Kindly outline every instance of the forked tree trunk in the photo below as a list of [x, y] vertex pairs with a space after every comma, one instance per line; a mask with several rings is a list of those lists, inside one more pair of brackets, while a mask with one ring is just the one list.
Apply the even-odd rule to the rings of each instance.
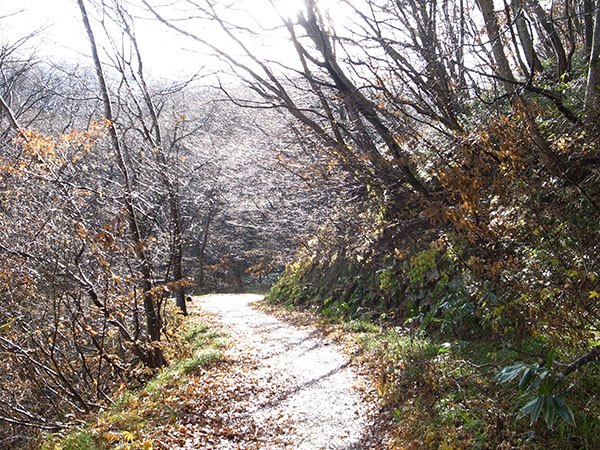
[[[178, 179], [169, 176], [170, 167], [165, 154], [164, 144], [158, 110], [155, 106], [146, 82], [143, 70], [143, 61], [134, 29], [129, 25], [128, 14], [120, 5], [116, 10], [122, 20], [123, 28], [131, 43], [138, 63], [137, 70], [137, 84], [143, 97], [151, 123], [151, 127], [143, 126], [143, 132], [147, 140], [153, 148], [157, 163], [159, 176], [166, 190], [168, 207], [170, 213], [171, 225], [170, 258], [173, 268], [173, 281], [179, 285], [175, 288], [176, 304], [184, 315], [187, 315], [187, 306], [185, 296], [183, 269], [183, 222], [180, 205], [180, 198], [178, 190]], [[144, 113], [138, 105], [140, 119], [142, 122]], [[134, 70], [132, 65], [130, 70]]]
[[535, 51], [532, 37], [531, 36], [524, 13], [523, 5], [521, 0], [512, 0], [511, 4], [513, 12], [515, 15], [515, 23], [520, 42], [528, 65], [531, 76], [536, 73], [542, 71], [542, 65]]
[[493, 0], [476, 0], [483, 14], [486, 31], [492, 46], [492, 51], [496, 65], [496, 74], [502, 81], [505, 91], [510, 97], [512, 107], [526, 122], [534, 147], [546, 169], [554, 176], [561, 176], [562, 172], [559, 160], [552, 150], [546, 139], [542, 136], [533, 116], [529, 113], [525, 99], [518, 94], [515, 88], [515, 80], [507, 58], [504, 52], [504, 46], [501, 40], [500, 33], [500, 29], [494, 9]]
[[568, 62], [565, 50], [557, 29], [551, 19], [541, 5], [538, 0], [526, 0], [530, 6], [530, 10], [537, 16], [538, 20], [548, 35], [552, 45], [557, 61], [557, 71], [556, 75], [558, 79], [567, 73], [568, 67]]
[[494, 7], [493, 0], [476, 0], [482, 13], [487, 34], [492, 48], [492, 52], [496, 66], [495, 70], [503, 85], [504, 89], [507, 94], [512, 96], [515, 92], [514, 76], [511, 70], [509, 62], [504, 52], [504, 45], [501, 38], [500, 29], [495, 12]]

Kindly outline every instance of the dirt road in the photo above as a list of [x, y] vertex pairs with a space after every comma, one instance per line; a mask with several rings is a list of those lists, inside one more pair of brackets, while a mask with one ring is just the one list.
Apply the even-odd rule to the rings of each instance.
[[[215, 313], [235, 342], [230, 352], [242, 354], [254, 362], [248, 369], [248, 378], [268, 382], [278, 383], [279, 387], [276, 394], [270, 398], [249, 399], [246, 413], [252, 416], [253, 421], [272, 428], [277, 423], [277, 430], [273, 432], [279, 439], [267, 448], [312, 450], [321, 449], [342, 449], [346, 450], [375, 448], [371, 442], [369, 406], [355, 387], [367, 383], [354, 374], [349, 365], [349, 359], [333, 344], [324, 340], [317, 333], [297, 328], [250, 307], [249, 303], [259, 300], [261, 296], [244, 294], [240, 295], [217, 295], [200, 297], [197, 302], [204, 311]], [[243, 448], [223, 441], [216, 449]]]

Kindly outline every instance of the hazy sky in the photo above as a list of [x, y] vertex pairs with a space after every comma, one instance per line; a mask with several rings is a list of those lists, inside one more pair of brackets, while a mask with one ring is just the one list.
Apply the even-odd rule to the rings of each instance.
[[[39, 36], [31, 41], [30, 48], [35, 48], [39, 57], [50, 57], [53, 62], [68, 62], [79, 61], [83, 58], [89, 58], [89, 44], [81, 23], [80, 13], [76, 0], [0, 0], [0, 44], [12, 42], [37, 30], [42, 30]], [[136, 26], [137, 33], [147, 71], [154, 77], [181, 78], [196, 72], [212, 63], [193, 41], [178, 34], [153, 20], [138, 20]], [[256, 21], [261, 21], [268, 28], [279, 19], [268, 4], [268, 0], [244, 0], [241, 4], [248, 7], [248, 11], [229, 12], [237, 23], [246, 21], [249, 26], [256, 26]], [[284, 32], [272, 32], [257, 49], [257, 53], [263, 52], [271, 58], [284, 60], [289, 54], [289, 48], [283, 49]], [[220, 46], [227, 45], [217, 26], [209, 23], [204, 23], [192, 29], [193, 32], [211, 39]], [[303, 4], [300, 0], [276, 0], [282, 14], [295, 16]], [[131, 7], [131, 13], [149, 17], [148, 13], [135, 9], [140, 0], [132, 0], [127, 2]], [[151, 0], [153, 4], [185, 5], [185, 2]], [[320, 0], [323, 5], [332, 5], [336, 0]], [[95, 25], [99, 42], [102, 42], [100, 29]], [[89, 6], [90, 15], [94, 9]], [[178, 10], [175, 5], [173, 11]], [[232, 52], [236, 51], [232, 46]]]
[[[9, 1], [0, 1], [0, 36], [0, 43], [12, 42], [37, 30], [42, 30], [38, 36], [33, 39], [29, 45], [41, 57], [50, 57], [53, 62], [67, 61], [74, 62], [90, 56], [90, 46], [82, 25], [79, 8], [75, 0], [29, 0]], [[148, 70], [156, 77], [178, 77], [197, 70], [203, 63], [194, 61], [198, 56], [184, 50], [193, 46], [189, 40], [181, 38], [161, 25], [151, 21], [140, 21], [137, 26], [138, 36]], [[9, 17], [2, 17], [12, 13], [17, 13]], [[96, 35], [101, 36], [99, 28]], [[90, 14], [94, 9], [90, 7]]]

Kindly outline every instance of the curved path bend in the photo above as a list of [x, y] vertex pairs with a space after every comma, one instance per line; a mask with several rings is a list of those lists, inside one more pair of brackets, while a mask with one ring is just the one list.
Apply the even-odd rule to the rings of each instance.
[[[356, 386], [369, 384], [361, 379], [350, 369], [349, 358], [337, 346], [320, 337], [317, 333], [298, 328], [250, 307], [250, 303], [261, 299], [261, 296], [248, 294], [232, 295], [215, 295], [200, 297], [197, 302], [203, 310], [217, 315], [235, 342], [232, 351], [249, 355], [258, 363], [248, 370], [254, 372], [250, 376], [263, 380], [277, 378], [284, 381], [282, 391], [267, 401], [250, 402], [248, 413], [256, 421], [270, 424], [284, 416], [283, 424], [277, 432], [282, 443], [271, 448], [307, 450], [333, 449], [346, 450], [377, 448], [370, 441], [371, 416], [369, 406]], [[233, 448], [224, 441], [217, 449]]]

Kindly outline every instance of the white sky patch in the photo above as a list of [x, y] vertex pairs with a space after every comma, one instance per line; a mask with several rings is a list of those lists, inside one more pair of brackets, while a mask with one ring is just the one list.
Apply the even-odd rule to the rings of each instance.
[[[298, 15], [303, 13], [306, 9], [305, 4], [302, 0], [275, 0], [275, 4], [283, 16], [292, 20], [294, 20]], [[316, 0], [319, 9], [324, 13], [335, 13], [340, 10], [341, 0]]]
[[39, 52], [56, 56], [72, 56], [74, 52], [82, 51], [83, 34], [79, 32], [81, 28], [77, 22], [75, 14], [79, 11], [75, 2], [71, 0], [21, 0], [0, 3], [0, 40], [3, 44], [9, 43], [39, 30], [41, 34], [31, 41], [31, 45], [37, 46]]
[[[0, 1], [0, 45], [11, 42], [41, 29], [40, 34], [30, 42], [28, 49], [35, 47], [37, 56], [55, 62], [77, 63], [84, 60], [90, 64], [90, 46], [83, 28], [77, 0], [21, 0], [17, 1]], [[190, 39], [180, 35], [152, 18], [150, 13], [142, 10], [139, 0], [129, 0], [127, 4], [132, 14], [136, 16], [136, 31], [146, 70], [153, 76], [161, 78], [182, 79], [200, 71], [211, 72], [211, 65], [217, 66], [209, 56], [206, 49], [202, 49]], [[302, 0], [272, 0], [278, 10], [275, 11], [269, 0], [245, 0], [237, 3], [237, 9], [224, 9], [220, 11], [225, 19], [260, 33], [258, 37], [250, 37], [244, 41], [259, 57], [290, 64], [295, 57], [293, 49], [289, 45], [287, 32], [283, 27], [279, 14], [294, 21], [306, 6]], [[240, 48], [231, 42], [216, 23], [196, 19], [176, 23], [234, 55], [242, 54]], [[166, 5], [159, 10], [173, 17], [188, 18], [194, 15], [194, 10], [187, 1], [173, 0], [169, 3], [160, 0], [150, 0], [151, 4]], [[321, 10], [338, 17], [343, 9], [339, 6], [340, 0], [317, 0]], [[109, 48], [108, 43], [101, 38], [102, 32], [97, 23], [93, 23], [98, 42]], [[119, 43], [119, 31], [115, 29], [111, 38]], [[94, 8], [88, 0], [88, 11], [91, 16], [95, 16]], [[232, 1], [216, 3], [220, 6]], [[1, 17], [21, 11], [10, 17]]]

